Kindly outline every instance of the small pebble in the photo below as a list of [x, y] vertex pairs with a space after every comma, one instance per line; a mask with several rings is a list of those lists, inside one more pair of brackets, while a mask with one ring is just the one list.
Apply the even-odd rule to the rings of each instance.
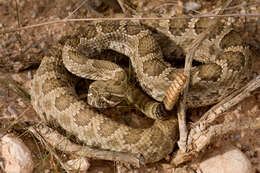
[[5, 96], [6, 96], [4, 92], [5, 91], [0, 90], [0, 96], [4, 97]]
[[25, 1], [20, 1], [19, 5], [22, 7], [24, 7], [25, 3]]
[[87, 171], [89, 169], [90, 165], [90, 164], [86, 158], [82, 157], [82, 158], [71, 160], [68, 161], [64, 164], [68, 166], [70, 170], [85, 171]]
[[11, 116], [7, 113], [6, 112], [6, 111], [2, 113], [2, 118], [10, 118]]
[[44, 169], [44, 173], [51, 173], [51, 170], [50, 169], [46, 169], [45, 171]]
[[13, 106], [9, 105], [7, 109], [12, 115], [18, 116], [20, 114]]
[[241, 149], [242, 147], [243, 146], [239, 143], [237, 143], [235, 144], [237, 148]]
[[233, 110], [233, 113], [236, 117], [237, 119], [241, 119], [242, 115], [240, 111], [239, 110], [235, 110], [234, 112]]
[[71, 5], [70, 5], [66, 7], [67, 12], [68, 11], [71, 10]]
[[2, 138], [0, 146], [1, 154], [5, 164], [3, 169], [7, 172], [14, 173], [31, 173], [33, 172], [34, 164], [32, 160], [32, 157], [31, 152], [27, 146], [23, 143], [23, 141], [14, 135], [10, 134], [8, 134], [3, 137]]
[[3, 4], [1, 4], [1, 9], [3, 10], [1, 10], [4, 15], [8, 15], [9, 14], [9, 10], [7, 5]]
[[247, 151], [246, 154], [251, 158], [258, 156], [257, 155], [257, 153], [253, 151]]
[[237, 134], [234, 136], [235, 140], [240, 140], [241, 136], [240, 134]]
[[240, 132], [241, 138], [243, 138], [248, 134], [244, 131], [242, 131]]
[[0, 169], [4, 170], [4, 162], [2, 158], [0, 156]]
[[14, 80], [19, 83], [23, 83], [24, 81], [24, 79], [20, 76], [22, 75], [17, 74], [13, 74], [12, 76], [13, 80]]
[[45, 168], [44, 173], [51, 173], [51, 170], [50, 169], [46, 169]]
[[37, 13], [35, 9], [32, 13], [31, 17], [34, 19], [35, 17], [36, 19]]
[[26, 106], [22, 99], [23, 98], [18, 98], [17, 101], [19, 106], [21, 106], [23, 108], [27, 107]]
[[15, 62], [13, 65], [14, 70], [17, 72], [21, 70], [24, 66], [21, 62]]
[[184, 11], [186, 12], [199, 10], [201, 7], [201, 5], [199, 3], [195, 2], [187, 2], [185, 3], [184, 4]]
[[242, 151], [248, 151], [249, 149], [249, 147], [245, 145], [242, 145], [242, 149], [241, 147]]
[[46, 42], [44, 41], [42, 41], [39, 45], [41, 49], [44, 49], [46, 46]]
[[[93, 8], [97, 8], [101, 6], [102, 5], [102, 1], [100, 0], [89, 0], [89, 3]], [[113, 6], [117, 5], [115, 4], [117, 3], [113, 3], [113, 1], [107, 3], [112, 3]]]
[[250, 6], [250, 8], [249, 6], [250, 10], [255, 11], [257, 9], [256, 6]]
[[28, 79], [31, 79], [29, 80], [33, 79], [33, 76], [31, 71], [28, 71], [27, 75]]
[[256, 165], [257, 164], [259, 163], [259, 159], [257, 158], [254, 158], [250, 159], [251, 163]]

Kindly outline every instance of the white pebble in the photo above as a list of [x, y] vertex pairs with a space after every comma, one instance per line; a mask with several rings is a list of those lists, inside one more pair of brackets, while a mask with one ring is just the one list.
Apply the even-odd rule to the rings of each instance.
[[227, 146], [225, 146], [214, 152], [210, 154], [210, 157], [200, 163], [200, 169], [201, 169], [203, 173], [253, 173], [252, 165], [251, 164], [249, 160], [244, 153], [243, 153], [238, 149], [235, 147], [231, 145]]
[[194, 11], [198, 10], [202, 7], [201, 6], [199, 3], [195, 2], [188, 2], [184, 3], [184, 8], [185, 12]]
[[22, 140], [15, 136], [11, 134], [8, 134], [4, 136], [1, 141], [1, 148], [2, 157], [4, 161], [4, 165], [5, 165], [4, 169], [6, 172], [15, 173], [17, 172], [22, 173], [30, 173], [32, 172], [34, 167], [34, 162], [33, 164], [31, 153], [27, 146], [24, 144]]

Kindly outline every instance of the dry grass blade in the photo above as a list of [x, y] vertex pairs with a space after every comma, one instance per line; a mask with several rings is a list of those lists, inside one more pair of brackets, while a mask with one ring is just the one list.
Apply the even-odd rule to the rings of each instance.
[[30, 107], [29, 107], [21, 113], [7, 128], [5, 128], [1, 135], [1, 137], [7, 134], [10, 129], [15, 125], [18, 123], [19, 123], [19, 122], [22, 118], [27, 112], [28, 111], [32, 108]]
[[28, 101], [30, 101], [30, 95], [18, 85], [15, 81], [11, 80], [0, 80], [0, 86], [11, 90], [15, 93]]
[[248, 17], [260, 17], [260, 14], [226, 14], [222, 15], [199, 15], [187, 16], [169, 17], [149, 17], [131, 18], [133, 17], [125, 18], [91, 18], [73, 19], [67, 19], [57, 20], [41, 23], [18, 28], [5, 30], [0, 32], [0, 34], [2, 34], [24, 30], [30, 29], [43, 26], [45, 25], [49, 25], [61, 23], [74, 22], [94, 21], [111, 21], [130, 20], [166, 20], [175, 19], [188, 18], [186, 19], [195, 18], [205, 18], [214, 17], [218, 18], [229, 17], [239, 17], [243, 16]]
[[63, 163], [59, 157], [55, 152], [52, 147], [48, 144], [44, 137], [42, 136], [41, 135], [35, 128], [32, 127], [28, 129], [34, 134], [36, 138], [42, 142], [46, 147], [49, 152], [52, 153], [57, 160], [63, 168], [67, 173], [70, 173], [69, 169], [68, 169], [64, 163]]

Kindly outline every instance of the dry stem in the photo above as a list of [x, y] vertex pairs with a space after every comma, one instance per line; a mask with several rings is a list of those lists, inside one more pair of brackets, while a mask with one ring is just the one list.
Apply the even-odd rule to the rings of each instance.
[[45, 25], [49, 25], [62, 23], [73, 22], [94, 21], [105, 21], [109, 20], [110, 21], [129, 20], [168, 20], [172, 19], [189, 18], [187, 19], [194, 18], [200, 18], [219, 17], [217, 18], [226, 17], [239, 17], [243, 16], [250, 17], [260, 17], [260, 14], [232, 14], [214, 15], [209, 14], [205, 15], [197, 15], [187, 16], [169, 17], [145, 17], [131, 18], [133, 17], [125, 18], [91, 18], [73, 19], [68, 19], [56, 20], [42, 23], [38, 24], [31, 25], [23, 27], [6, 30], [0, 32], [0, 34], [2, 34], [24, 30], [30, 29], [43, 26]]
[[[178, 142], [178, 145], [181, 151], [184, 152], [186, 151], [187, 139], [188, 135], [188, 131], [186, 123], [186, 102], [188, 94], [188, 90], [190, 79], [190, 73], [192, 65], [192, 61], [196, 51], [199, 46], [206, 37], [210, 34], [212, 30], [214, 30], [218, 22], [218, 18], [210, 27], [201, 34], [200, 35], [192, 44], [189, 49], [190, 49], [189, 53], [186, 56], [184, 72], [187, 76], [187, 79], [185, 87], [183, 92], [183, 96], [180, 100], [180, 103], [178, 107], [178, 114], [177, 112], [178, 118], [179, 128], [180, 138]], [[233, 0], [229, 0], [223, 5], [222, 10], [219, 11], [218, 14], [219, 15], [223, 14], [224, 10], [223, 9], [227, 8], [230, 4], [232, 1]]]
[[139, 166], [144, 165], [144, 160], [142, 156], [138, 154], [127, 153], [104, 150], [91, 147], [85, 145], [83, 146], [73, 143], [68, 139], [64, 136], [63, 136], [56, 131], [46, 126], [46, 125], [41, 124], [35, 127], [30, 127], [29, 129], [40, 141], [44, 140], [48, 150], [50, 148], [49, 144], [60, 150], [68, 153], [72, 153], [80, 157], [84, 157], [93, 158], [104, 160], [117, 161], [128, 163], [129, 163], [136, 166], [137, 167], [141, 167]]
[[208, 145], [213, 141], [216, 137], [235, 130], [251, 129], [260, 129], [260, 119], [254, 120], [247, 120], [221, 124], [212, 126], [211, 123], [213, 121], [221, 115], [222, 113], [238, 103], [250, 95], [250, 93], [260, 87], [260, 75], [253, 80], [246, 85], [246, 86], [232, 94], [221, 102], [208, 111], [202, 118], [190, 131], [188, 138], [187, 152], [183, 152], [179, 149], [171, 162], [171, 163], [177, 166], [192, 159], [196, 156]]

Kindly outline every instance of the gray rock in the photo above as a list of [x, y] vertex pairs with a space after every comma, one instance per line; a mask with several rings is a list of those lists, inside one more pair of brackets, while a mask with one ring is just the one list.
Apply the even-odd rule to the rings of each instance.
[[212, 153], [208, 156], [206, 160], [202, 161], [200, 164], [200, 168], [203, 173], [253, 173], [253, 169], [251, 164], [249, 160], [244, 153], [243, 153], [238, 149], [231, 145], [227, 145], [229, 146], [224, 146], [217, 151]]

